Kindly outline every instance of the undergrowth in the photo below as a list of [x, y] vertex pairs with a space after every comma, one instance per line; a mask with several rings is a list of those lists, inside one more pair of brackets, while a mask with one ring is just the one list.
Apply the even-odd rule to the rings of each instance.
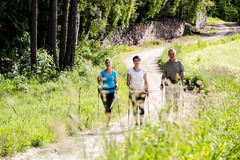
[[[121, 112], [127, 112], [125, 107], [127, 88], [125, 84], [126, 69], [118, 57], [119, 53], [113, 47], [109, 48], [102, 48], [99, 42], [85, 39], [80, 43], [76, 49], [75, 63], [74, 70], [70, 72], [65, 71], [57, 72], [55, 67], [52, 62], [52, 57], [47, 54], [45, 50], [39, 50], [38, 63], [38, 72], [35, 74], [30, 72], [29, 64], [22, 64], [20, 63], [15, 65], [11, 72], [4, 75], [0, 75], [0, 106], [1, 110], [0, 115], [0, 156], [14, 155], [17, 152], [21, 152], [30, 147], [36, 147], [41, 146], [45, 143], [50, 143], [58, 141], [58, 137], [62, 134], [58, 130], [60, 124], [66, 128], [65, 134], [69, 136], [74, 136], [76, 132], [93, 128], [105, 123], [104, 108], [101, 101], [98, 101], [97, 82], [96, 78], [100, 73], [101, 70], [105, 68], [104, 63], [105, 58], [110, 57], [113, 62], [113, 70], [117, 70], [119, 87], [118, 96], [122, 105]], [[113, 120], [117, 120], [118, 116], [114, 115]], [[115, 113], [117, 113], [115, 104], [113, 107]], [[98, 106], [100, 107], [99, 119], [98, 117]], [[26, 53], [25, 58], [29, 57], [30, 53]]]

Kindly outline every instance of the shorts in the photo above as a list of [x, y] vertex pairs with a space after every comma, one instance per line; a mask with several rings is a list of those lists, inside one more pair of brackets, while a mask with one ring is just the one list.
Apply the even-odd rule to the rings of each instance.
[[103, 104], [105, 108], [105, 113], [112, 113], [113, 111], [112, 107], [113, 109], [113, 104], [116, 97], [116, 93], [102, 93], [101, 96], [101, 98], [103, 102]]
[[171, 84], [167, 86], [165, 86], [165, 94], [166, 100], [175, 101], [179, 101], [181, 96], [182, 87], [178, 84]]
[[136, 115], [138, 111], [138, 107], [139, 107], [140, 113], [140, 115], [144, 115], [145, 111], [144, 113], [144, 104], [146, 96], [146, 93], [131, 93], [130, 95], [129, 93], [129, 98], [131, 99], [133, 107], [133, 114]]

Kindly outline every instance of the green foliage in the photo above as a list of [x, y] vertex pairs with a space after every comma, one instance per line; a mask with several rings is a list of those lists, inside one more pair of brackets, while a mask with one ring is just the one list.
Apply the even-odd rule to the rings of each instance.
[[57, 77], [58, 75], [55, 64], [54, 63], [53, 57], [52, 56], [48, 54], [47, 50], [43, 50], [43, 49], [38, 51], [37, 64], [38, 62], [37, 67], [37, 71], [36, 75], [39, 79], [40, 81], [41, 79], [41, 83], [42, 83]]
[[[26, 70], [20, 70], [22, 64], [16, 62], [13, 72], [8, 75], [0, 74], [0, 156], [13, 155], [17, 152], [21, 152], [30, 147], [38, 147], [44, 144], [58, 141], [58, 137], [65, 133], [67, 136], [74, 135], [78, 130], [83, 130], [90, 129], [105, 123], [104, 109], [100, 99], [100, 116], [97, 120], [97, 108], [98, 101], [97, 82], [96, 78], [99, 74], [101, 70], [105, 68], [104, 61], [106, 57], [110, 57], [113, 62], [113, 69], [117, 71], [119, 87], [118, 96], [121, 106], [121, 112], [126, 112], [127, 100], [127, 87], [125, 84], [126, 69], [118, 58], [118, 54], [113, 49], [100, 47], [100, 44], [93, 40], [89, 40], [85, 39], [78, 47], [76, 53], [75, 66], [73, 72], [66, 72], [56, 73], [56, 69], [52, 62], [52, 57], [47, 54], [46, 50], [38, 50], [38, 73], [34, 74]], [[116, 102], [113, 107], [116, 114]], [[97, 58], [98, 53], [103, 55]], [[58, 130], [65, 128], [62, 132]], [[24, 54], [30, 56], [30, 53]], [[79, 93], [80, 95], [80, 104], [79, 101]], [[117, 119], [117, 116], [112, 119]], [[81, 93], [79, 89], [81, 86]]]
[[211, 8], [208, 14], [209, 16], [213, 17], [217, 17], [225, 21], [230, 22], [237, 22], [239, 17], [240, 6], [239, 1], [225, 0], [217, 0], [219, 1], [214, 0], [215, 5]]
[[146, 21], [146, 20], [164, 18], [175, 17], [179, 17], [187, 21], [188, 22], [193, 22], [196, 18], [198, 12], [201, 12], [206, 13], [209, 8], [213, 5], [211, 1], [209, 0], [188, 0], [184, 1], [176, 0], [154, 0], [144, 1], [138, 0], [136, 4], [136, 8], [137, 8], [136, 12], [133, 14], [132, 19], [131, 21], [139, 23], [142, 23]]
[[[16, 1], [9, 1], [3, 0], [2, 2], [1, 0], [0, 10], [1, 14], [0, 15], [0, 42], [1, 40], [0, 47], [0, 67], [1, 65], [0, 72], [4, 73], [8, 72], [8, 67], [12, 64], [21, 56], [25, 49], [29, 48], [30, 44], [28, 31], [29, 28], [28, 23], [28, 17], [30, 12], [29, 1], [30, 0]], [[8, 61], [5, 61], [7, 57]]]
[[5, 1], [1, 1], [1, 5], [0, 10], [1, 13], [0, 18], [1, 27], [0, 28], [0, 38], [1, 42], [0, 47], [0, 53], [4, 55], [6, 52], [10, 53], [17, 48], [17, 50], [21, 51], [22, 49], [24, 50], [26, 46], [29, 46], [28, 41], [27, 42], [22, 39], [23, 36], [24, 38], [25, 33], [29, 28], [27, 22], [28, 24], [28, 16], [30, 12], [29, 4], [29, 0], [17, 1], [9, 1], [3, 0]]
[[155, 15], [159, 13], [164, 6], [166, 4], [167, 0], [155, 0], [143, 1], [139, 0], [138, 2], [137, 0], [137, 9], [136, 13], [138, 16], [136, 21], [139, 22], [144, 22], [149, 19], [152, 19], [156, 16]]
[[[92, 1], [94, 2], [89, 1], [87, 2], [92, 7], [86, 7], [86, 4], [80, 3], [80, 9], [81, 21], [80, 25], [85, 33], [91, 35], [89, 36], [95, 39], [103, 38], [101, 37], [108, 32], [108, 33], [112, 31], [116, 26], [120, 24], [124, 27], [128, 27], [130, 18], [131, 16], [135, 11], [135, 0], [117, 0], [119, 1], [111, 0], [108, 1], [102, 0], [99, 1]], [[87, 8], [90, 8], [90, 11], [87, 11]]]
[[[81, 41], [80, 41], [76, 49], [76, 58], [80, 59], [84, 58], [91, 61], [91, 63], [95, 66], [103, 65], [104, 64], [104, 60], [109, 57], [113, 57], [118, 53], [114, 50], [116, 49], [112, 46], [108, 48], [106, 47], [102, 47], [100, 41], [93, 40], [89, 40], [86, 38], [85, 38]], [[81, 66], [76, 66], [79, 67]]]
[[12, 79], [14, 83], [14, 90], [27, 92], [28, 90], [28, 84], [31, 83], [43, 83], [47, 81], [53, 80], [53, 79], [58, 77], [59, 75], [53, 62], [53, 57], [48, 54], [46, 50], [42, 49], [38, 51], [37, 62], [37, 73], [31, 72], [30, 63], [30, 52], [25, 52], [24, 56], [22, 56], [17, 60], [14, 63], [11, 67], [13, 68], [8, 68], [9, 72], [2, 75], [8, 79]]
[[188, 22], [192, 23], [196, 20], [198, 12], [207, 13], [208, 9], [213, 5], [211, 1], [209, 0], [188, 0], [186, 1], [180, 1], [179, 3], [179, 7], [178, 11], [182, 18]]

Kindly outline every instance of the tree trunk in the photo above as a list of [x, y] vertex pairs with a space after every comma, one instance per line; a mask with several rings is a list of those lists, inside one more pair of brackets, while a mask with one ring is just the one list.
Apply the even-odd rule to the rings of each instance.
[[66, 48], [66, 44], [67, 28], [68, 20], [69, 4], [70, 0], [64, 0], [63, 13], [62, 17], [61, 30], [60, 48], [59, 63], [59, 68], [62, 70], [64, 60], [65, 56]]
[[31, 70], [34, 71], [32, 70], [36, 71], [37, 63], [37, 21], [38, 13], [37, 15], [38, 11], [38, 0], [32, 0], [32, 16], [31, 20], [32, 18], [31, 25]]
[[76, 42], [77, 24], [77, 15], [79, 11], [78, 12], [79, 7], [78, 4], [78, 0], [71, 0], [70, 5], [69, 21], [68, 30], [67, 46], [65, 58], [64, 63], [64, 68], [70, 67], [70, 69], [73, 69], [75, 53]]
[[80, 13], [78, 11], [77, 18], [77, 29], [76, 38], [76, 42], [78, 42], [78, 37], [81, 37], [81, 35], [79, 35], [80, 21]]
[[56, 42], [57, 34], [57, 2], [58, 4], [57, 0], [51, 0], [50, 3], [51, 3], [50, 6], [51, 7], [50, 10], [50, 16], [51, 14], [50, 23], [50, 43], [49, 41], [50, 54], [53, 56], [55, 64], [56, 64], [57, 60], [56, 46], [57, 46]]

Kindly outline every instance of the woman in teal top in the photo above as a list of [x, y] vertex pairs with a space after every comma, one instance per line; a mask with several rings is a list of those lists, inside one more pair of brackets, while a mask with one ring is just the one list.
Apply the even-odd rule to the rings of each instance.
[[99, 88], [99, 91], [101, 95], [101, 98], [103, 102], [105, 108], [105, 112], [107, 116], [108, 121], [107, 126], [107, 127], [111, 126], [110, 121], [111, 123], [112, 113], [112, 107], [116, 96], [116, 92], [118, 89], [117, 77], [117, 73], [111, 69], [112, 65], [112, 62], [110, 58], [107, 58], [105, 61], [106, 69], [102, 71], [101, 72], [100, 76], [98, 76], [98, 82], [100, 86], [102, 83], [102, 87]]

